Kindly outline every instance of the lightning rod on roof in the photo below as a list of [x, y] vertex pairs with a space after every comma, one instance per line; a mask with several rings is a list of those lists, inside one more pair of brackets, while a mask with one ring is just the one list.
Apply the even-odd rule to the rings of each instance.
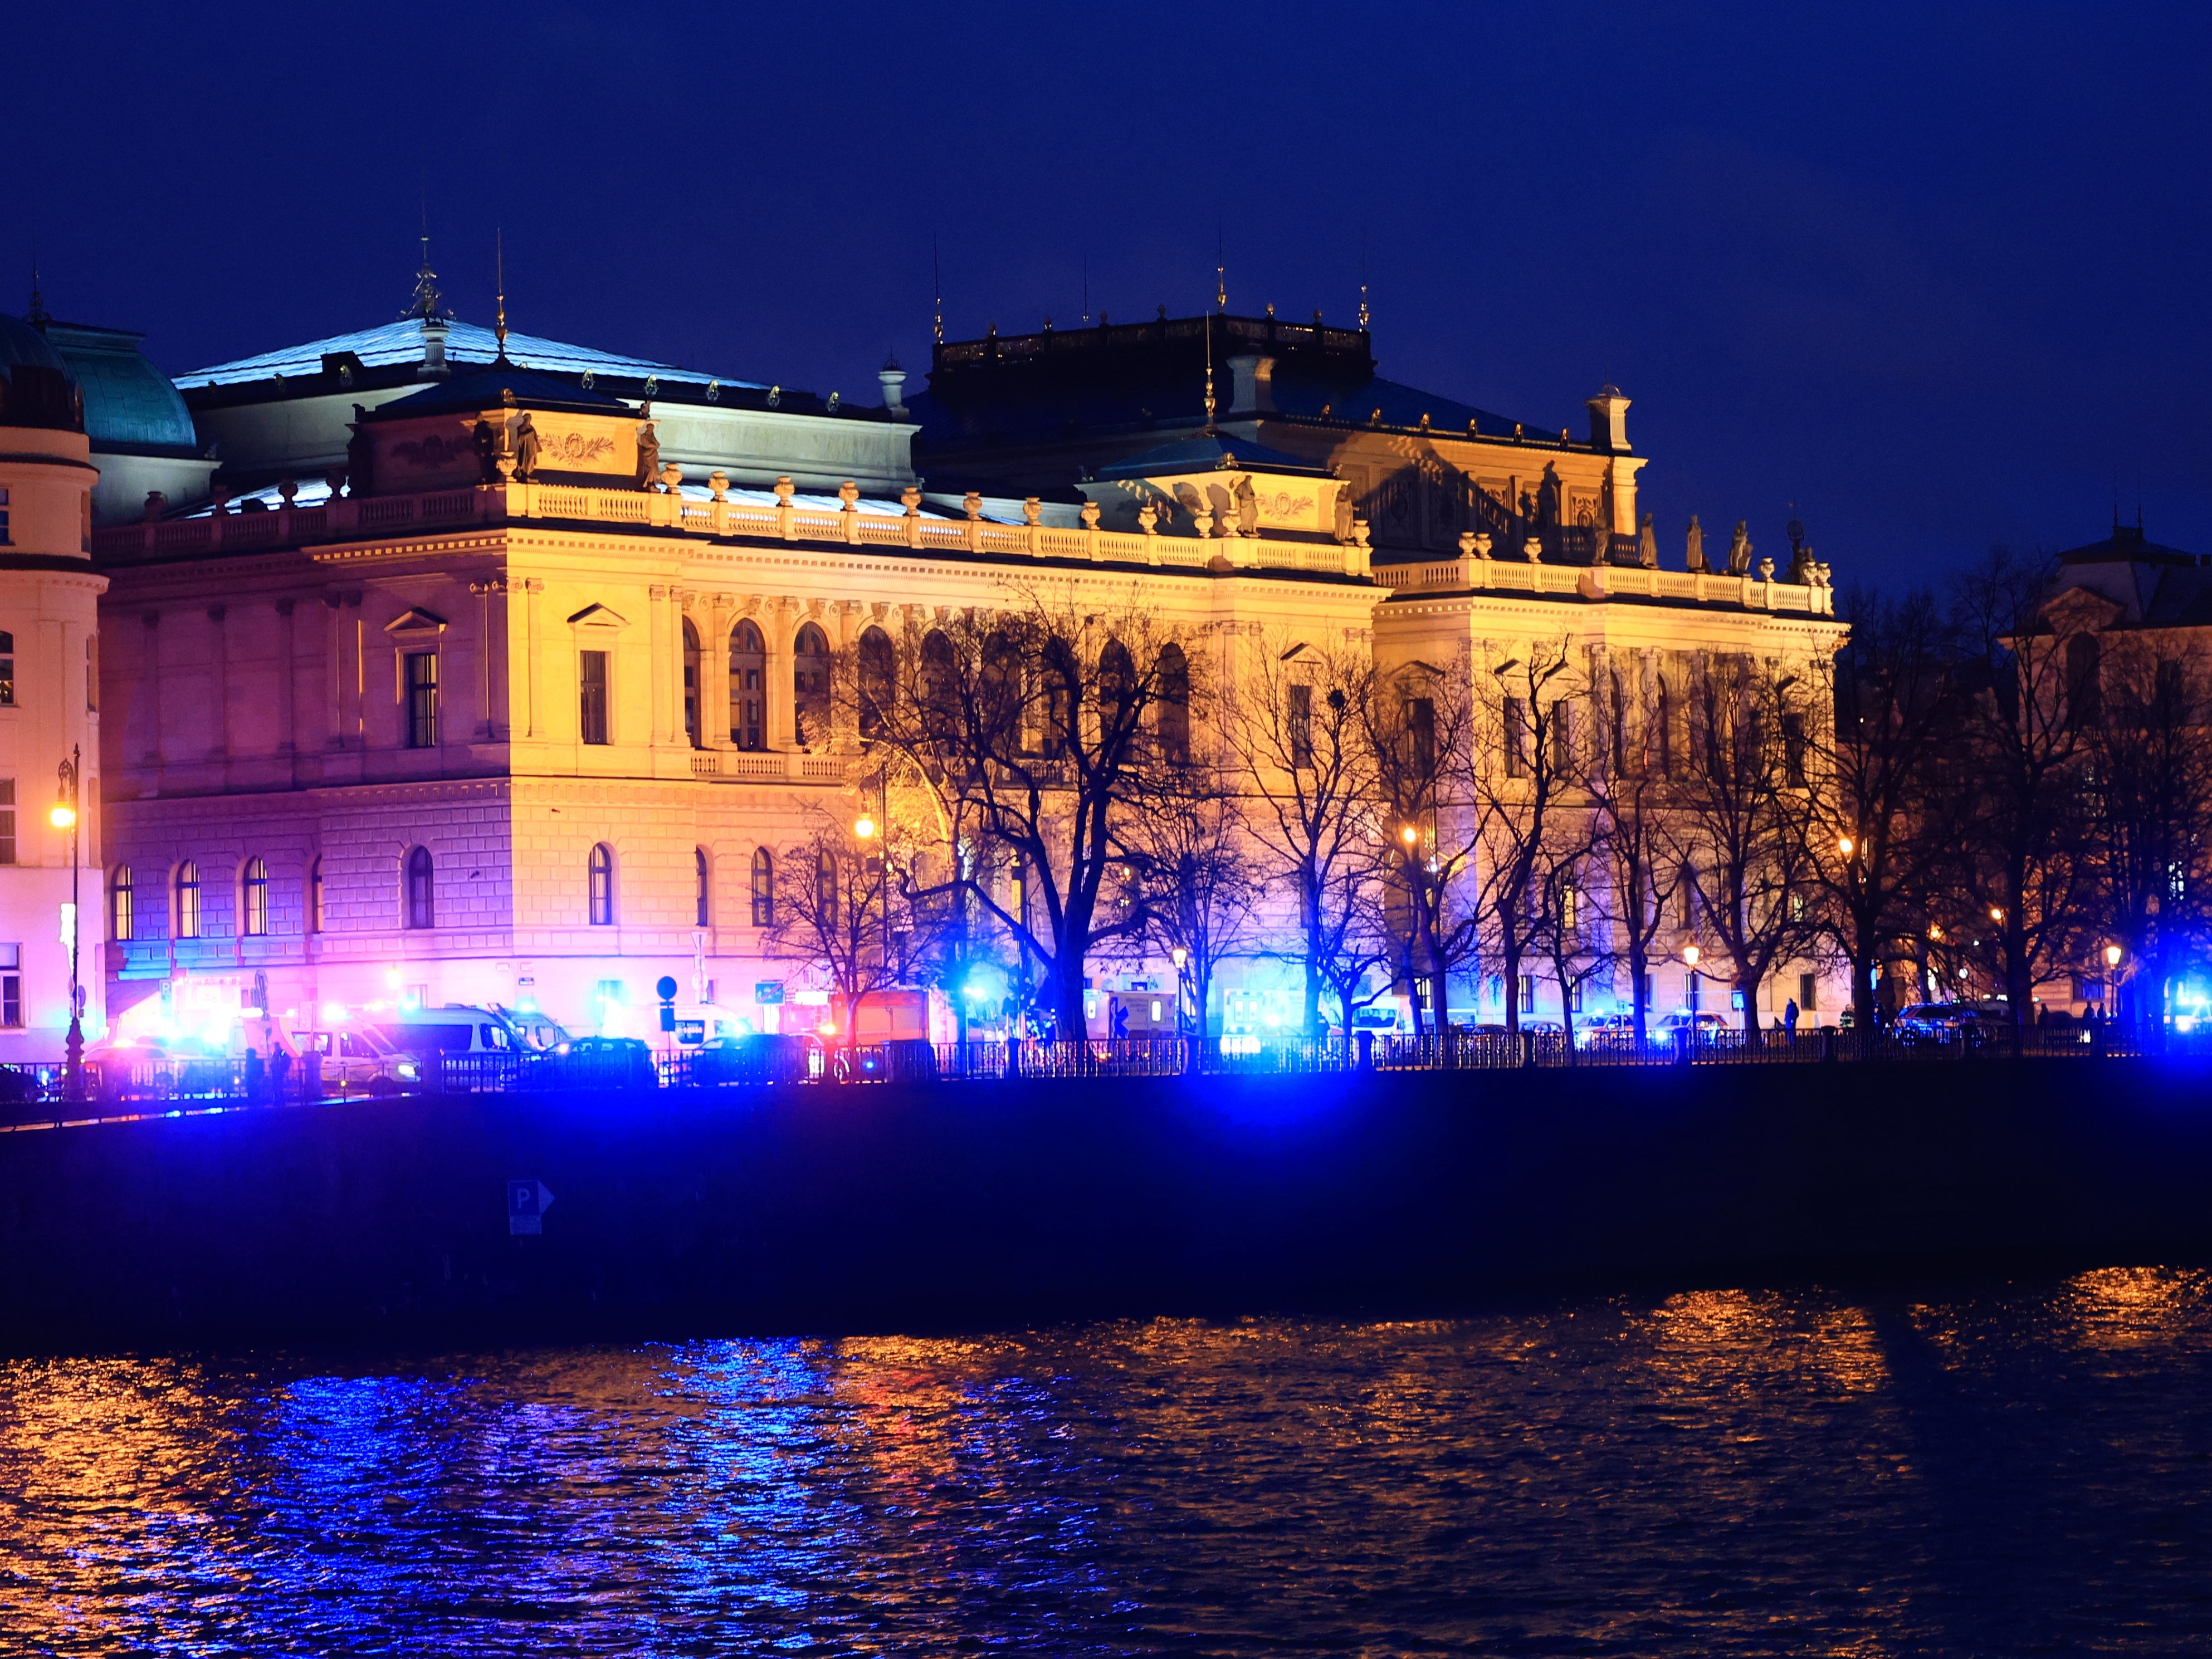
[[506, 343], [508, 333], [504, 301], [503, 252], [503, 228], [495, 228], [495, 335], [497, 342], [496, 362], [507, 363]]

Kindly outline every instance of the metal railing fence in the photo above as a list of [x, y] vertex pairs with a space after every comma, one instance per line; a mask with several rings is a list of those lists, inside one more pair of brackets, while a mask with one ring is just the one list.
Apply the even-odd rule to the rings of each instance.
[[419, 1080], [349, 1079], [295, 1069], [280, 1079], [250, 1060], [183, 1058], [88, 1061], [75, 1098], [61, 1064], [0, 1066], [0, 1127], [100, 1121], [222, 1107], [285, 1105], [374, 1096], [700, 1091], [884, 1083], [933, 1084], [1187, 1076], [1330, 1076], [1364, 1071], [1414, 1073], [1834, 1064], [1955, 1066], [2024, 1058], [2073, 1060], [2154, 1057], [2212, 1059], [2212, 1032], [2168, 1035], [2151, 1042], [2124, 1029], [2069, 1027], [1970, 1027], [1954, 1031], [1686, 1030], [1637, 1038], [1612, 1030], [1577, 1033], [1457, 1030], [1420, 1036], [1358, 1033], [1269, 1042], [1168, 1037], [934, 1043], [916, 1040], [826, 1049], [794, 1038], [659, 1054], [636, 1044], [568, 1054], [511, 1052], [435, 1055]]

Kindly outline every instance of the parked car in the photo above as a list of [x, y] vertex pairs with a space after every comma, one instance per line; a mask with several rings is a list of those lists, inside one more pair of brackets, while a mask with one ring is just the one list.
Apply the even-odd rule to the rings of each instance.
[[412, 1091], [421, 1086], [425, 1073], [419, 1059], [397, 1049], [371, 1025], [349, 1026], [326, 1030], [293, 1030], [289, 1035], [300, 1058], [304, 1079], [295, 1086], [304, 1090], [317, 1087], [325, 1095], [386, 1095]]
[[1693, 1030], [1701, 1036], [1708, 1036], [1732, 1030], [1726, 1018], [1717, 1012], [1678, 1010], [1663, 1018], [1656, 1028], [1656, 1035], [1667, 1041], [1674, 1041], [1676, 1033], [1686, 1030]]
[[691, 1073], [694, 1082], [703, 1086], [805, 1081], [813, 1070], [814, 1039], [801, 1034], [756, 1034], [713, 1039], [700, 1047], [692, 1056]]
[[657, 1086], [658, 1078], [653, 1054], [646, 1042], [634, 1038], [589, 1036], [575, 1038], [534, 1060], [525, 1078], [542, 1086], [573, 1088], [650, 1090]]

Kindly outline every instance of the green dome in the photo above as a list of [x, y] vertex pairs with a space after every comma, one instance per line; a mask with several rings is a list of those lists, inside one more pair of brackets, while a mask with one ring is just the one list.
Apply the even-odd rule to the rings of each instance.
[[195, 458], [202, 452], [192, 419], [177, 387], [137, 348], [143, 336], [132, 331], [50, 320], [44, 325], [44, 340], [83, 392], [85, 429], [95, 452], [168, 454]]

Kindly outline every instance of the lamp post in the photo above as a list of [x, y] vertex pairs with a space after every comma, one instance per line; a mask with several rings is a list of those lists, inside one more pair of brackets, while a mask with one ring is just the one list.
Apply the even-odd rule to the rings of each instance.
[[58, 798], [49, 817], [53, 828], [69, 830], [71, 897], [69, 915], [70, 982], [70, 1016], [65, 1044], [65, 1093], [71, 1102], [82, 1099], [82, 1048], [79, 951], [81, 924], [79, 904], [79, 780], [82, 749], [73, 744], [70, 758], [59, 763]]

